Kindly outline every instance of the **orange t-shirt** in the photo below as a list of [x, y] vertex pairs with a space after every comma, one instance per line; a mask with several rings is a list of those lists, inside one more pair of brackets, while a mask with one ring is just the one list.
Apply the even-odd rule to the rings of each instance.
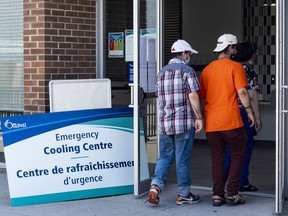
[[225, 58], [211, 62], [208, 66], [207, 65], [201, 73], [200, 82], [201, 89], [199, 95], [200, 98], [205, 100], [205, 132], [221, 131], [230, 130], [243, 126], [243, 123], [240, 114], [237, 97], [238, 96], [237, 91], [241, 88], [248, 86], [246, 75], [242, 65], [239, 63], [226, 58]]

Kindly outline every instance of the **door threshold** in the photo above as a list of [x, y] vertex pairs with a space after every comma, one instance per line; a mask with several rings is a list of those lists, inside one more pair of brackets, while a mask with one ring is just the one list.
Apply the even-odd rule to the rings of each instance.
[[[242, 194], [246, 196], [264, 197], [267, 198], [275, 198], [275, 194], [271, 194], [258, 192], [240, 192], [240, 194]], [[195, 186], [191, 186], [192, 191], [193, 189], [196, 190], [202, 190], [211, 191], [212, 193], [212, 189], [211, 187]]]

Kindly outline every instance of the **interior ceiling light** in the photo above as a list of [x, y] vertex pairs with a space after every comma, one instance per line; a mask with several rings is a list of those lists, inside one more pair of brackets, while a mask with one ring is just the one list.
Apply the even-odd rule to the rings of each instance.
[[264, 7], [269, 7], [267, 6], [274, 7], [276, 6], [276, 3], [270, 3], [272, 4], [267, 5], [269, 4], [263, 4]]

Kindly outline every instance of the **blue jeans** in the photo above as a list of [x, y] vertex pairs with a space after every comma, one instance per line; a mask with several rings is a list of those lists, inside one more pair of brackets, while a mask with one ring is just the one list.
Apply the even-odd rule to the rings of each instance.
[[[254, 141], [254, 137], [256, 134], [255, 128], [250, 126], [251, 123], [248, 120], [247, 113], [244, 109], [240, 109], [240, 111], [243, 123], [244, 123], [245, 130], [247, 134], [248, 138], [246, 145], [246, 151], [245, 158], [244, 158], [242, 170], [240, 182], [240, 188], [249, 184], [249, 178], [248, 180], [249, 172], [249, 167], [250, 161], [252, 154], [253, 145]], [[226, 155], [225, 172], [225, 179], [227, 180], [229, 175], [229, 171], [231, 162], [231, 159], [228, 147], [227, 147], [226, 151]]]
[[152, 180], [151, 185], [156, 184], [162, 190], [164, 187], [164, 181], [168, 174], [169, 169], [176, 158], [176, 169], [178, 189], [178, 194], [182, 196], [187, 196], [190, 192], [191, 185], [190, 178], [190, 163], [191, 159], [193, 142], [195, 133], [195, 129], [191, 128], [190, 130], [185, 133], [176, 135], [164, 135], [160, 134], [160, 152], [158, 160], [155, 168], [155, 172], [153, 176], [152, 175]]

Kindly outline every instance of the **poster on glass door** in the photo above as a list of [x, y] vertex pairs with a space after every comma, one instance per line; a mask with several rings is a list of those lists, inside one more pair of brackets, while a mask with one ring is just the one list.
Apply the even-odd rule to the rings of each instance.
[[124, 56], [124, 36], [123, 32], [115, 32], [113, 33], [109, 33], [108, 36], [108, 57], [111, 58], [123, 58]]
[[[139, 48], [140, 52], [139, 54], [140, 60], [139, 58], [140, 70], [139, 75], [140, 83], [140, 87], [142, 87], [145, 92], [155, 92], [156, 80], [156, 73], [157, 75], [156, 68], [156, 29], [140, 29], [140, 43]], [[133, 30], [125, 30], [125, 62], [133, 62]], [[134, 72], [129, 70], [129, 74], [128, 77], [131, 78], [130, 72]], [[131, 79], [128, 80], [131, 82]]]

